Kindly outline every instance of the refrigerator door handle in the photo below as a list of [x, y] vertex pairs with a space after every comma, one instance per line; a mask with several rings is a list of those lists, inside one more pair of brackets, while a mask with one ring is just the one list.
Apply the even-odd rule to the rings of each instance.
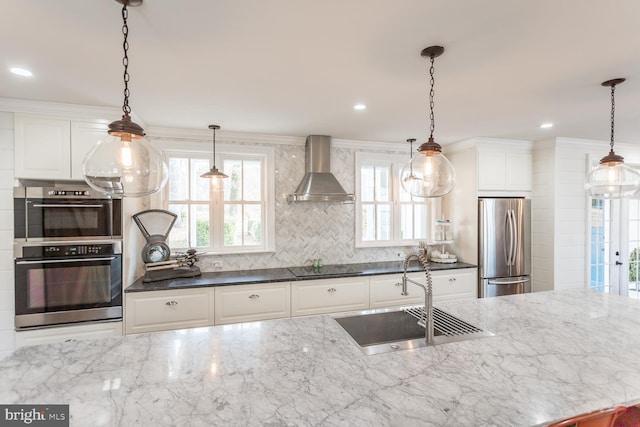
[[515, 231], [514, 226], [513, 210], [509, 209], [507, 211], [507, 219], [509, 235], [508, 247], [509, 253], [507, 263], [508, 266], [512, 266], [514, 263], [513, 259], [514, 257], [514, 235]]
[[519, 238], [518, 231], [516, 215], [515, 211], [511, 208], [512, 231], [512, 248], [511, 265], [515, 267], [518, 248]]
[[530, 281], [532, 279], [528, 278], [524, 278], [522, 279], [510, 281], [493, 281], [489, 280], [487, 284], [496, 285], [505, 285], [512, 284], [525, 283]]
[[506, 209], [505, 216], [504, 239], [505, 239], [504, 246], [504, 253], [506, 265], [509, 266], [511, 265], [511, 230], [510, 211]]

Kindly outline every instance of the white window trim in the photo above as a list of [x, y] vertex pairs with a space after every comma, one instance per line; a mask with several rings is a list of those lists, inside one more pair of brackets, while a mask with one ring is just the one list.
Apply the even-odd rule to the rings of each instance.
[[[265, 234], [264, 246], [256, 247], [225, 247], [221, 245], [216, 248], [203, 248], [207, 255], [262, 253], [270, 253], [275, 252], [275, 178], [274, 147], [241, 145], [216, 142], [216, 155], [215, 164], [220, 168], [223, 156], [239, 155], [264, 159], [263, 179], [265, 184], [265, 226], [264, 230]], [[205, 158], [211, 160], [212, 146], [196, 142], [161, 141], [160, 145], [164, 158], [179, 156]], [[169, 187], [165, 186], [160, 195], [160, 203], [163, 209], [167, 208]], [[215, 223], [211, 225], [216, 228], [214, 235], [214, 240], [222, 231], [222, 225]], [[222, 207], [215, 201], [211, 201], [211, 207], [217, 211], [222, 211]], [[170, 248], [174, 251], [185, 250], [188, 248]], [[181, 148], [173, 148], [179, 144]]]
[[[362, 152], [355, 152], [355, 184], [356, 192], [355, 233], [355, 247], [360, 248], [383, 247], [416, 246], [423, 240], [430, 241], [432, 226], [427, 218], [427, 236], [423, 239], [400, 239], [368, 241], [362, 241], [362, 202], [360, 193], [361, 191], [361, 174], [360, 172], [362, 164], [378, 166], [387, 166], [391, 165], [391, 200], [392, 210], [391, 214], [392, 220], [392, 237], [397, 237], [400, 233], [400, 203], [399, 196], [400, 188], [399, 175], [402, 168], [409, 160], [407, 156], [397, 154]], [[434, 202], [430, 207], [427, 203], [427, 211], [431, 210], [431, 217], [435, 219], [436, 204]]]

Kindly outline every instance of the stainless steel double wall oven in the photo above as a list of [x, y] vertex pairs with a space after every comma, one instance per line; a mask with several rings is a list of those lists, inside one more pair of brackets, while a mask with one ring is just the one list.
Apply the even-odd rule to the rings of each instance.
[[66, 184], [47, 187], [18, 187], [14, 189], [14, 247], [15, 269], [15, 325], [17, 329], [40, 327], [91, 321], [105, 321], [122, 319], [122, 199], [112, 198], [87, 186]]

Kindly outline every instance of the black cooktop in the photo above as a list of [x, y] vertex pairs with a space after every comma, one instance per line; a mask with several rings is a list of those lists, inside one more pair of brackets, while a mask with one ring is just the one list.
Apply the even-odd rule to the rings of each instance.
[[290, 267], [287, 269], [297, 277], [324, 276], [342, 276], [352, 274], [354, 275], [362, 273], [362, 269], [349, 265], [325, 265], [321, 267], [306, 266], [298, 267]]

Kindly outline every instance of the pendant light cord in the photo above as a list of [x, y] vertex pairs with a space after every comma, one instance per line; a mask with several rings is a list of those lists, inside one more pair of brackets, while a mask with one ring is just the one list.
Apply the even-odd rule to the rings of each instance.
[[430, 90], [429, 95], [430, 117], [430, 139], [433, 139], [434, 129], [435, 129], [434, 118], [434, 82], [435, 84], [434, 75], [434, 62], [435, 58], [433, 54], [430, 57]]
[[123, 24], [122, 28], [122, 32], [124, 36], [123, 46], [124, 54], [122, 62], [124, 66], [124, 72], [123, 76], [124, 84], [124, 100], [122, 109], [125, 117], [129, 117], [131, 110], [129, 103], [129, 99], [130, 92], [128, 87], [128, 83], [130, 78], [128, 71], [129, 60], [128, 59], [128, 32], [127, 17], [128, 19], [127, 1], [125, 1], [123, 5], [122, 12]]
[[610, 146], [611, 152], [613, 152], [614, 142], [614, 131], [615, 109], [615, 98], [614, 94], [616, 85], [614, 83], [611, 87], [611, 120], [610, 141]]
[[216, 133], [216, 129], [217, 128], [213, 127], [213, 153], [212, 162], [214, 170], [216, 168], [215, 163], [215, 149], [216, 143], [215, 145], [216, 136], [215, 138]]

